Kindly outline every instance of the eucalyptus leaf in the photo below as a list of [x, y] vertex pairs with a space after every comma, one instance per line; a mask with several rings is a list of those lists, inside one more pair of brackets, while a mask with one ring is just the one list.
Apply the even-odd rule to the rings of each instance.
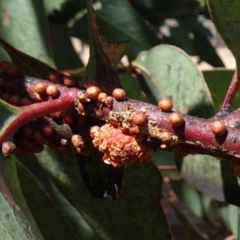
[[124, 172], [124, 167], [118, 168], [113, 168], [113, 166], [105, 164], [102, 160], [103, 155], [97, 152], [88, 156], [82, 156], [78, 158], [78, 163], [81, 174], [84, 181], [90, 192], [96, 197], [101, 198], [105, 198], [107, 197], [111, 199], [117, 199], [119, 196], [121, 191]]
[[159, 171], [151, 164], [147, 163], [135, 164], [128, 167], [125, 175], [123, 188], [119, 199], [112, 201], [107, 198], [103, 199], [98, 199], [92, 196], [86, 187], [80, 175], [76, 158], [72, 155], [68, 157], [58, 156], [48, 149], [48, 152], [38, 154], [38, 159], [43, 167], [50, 175], [57, 186], [64, 195], [83, 216], [98, 234], [101, 238], [118, 239], [127, 239], [131, 238], [140, 239], [170, 239], [167, 223], [163, 212], [159, 203], [161, 178]]
[[208, 40], [207, 36], [202, 33], [198, 28], [196, 28], [192, 31], [194, 35], [194, 39], [193, 41], [197, 54], [200, 58], [201, 61], [205, 61], [206, 62], [214, 67], [224, 67], [224, 63], [222, 61], [220, 57], [216, 52], [210, 41]]
[[231, 2], [227, 0], [220, 1], [216, 0], [207, 0], [207, 2], [210, 14], [213, 21], [222, 38], [232, 52], [235, 57], [238, 69], [240, 66], [240, 54], [239, 45], [240, 37], [239, 26], [240, 28], [239, 16], [240, 2], [237, 0], [231, 0]]
[[150, 48], [155, 45], [160, 43], [160, 41], [155, 34], [134, 11], [128, 1], [124, 0], [118, 1], [104, 0], [100, 0], [102, 7], [100, 11], [97, 11], [98, 21], [99, 26], [102, 32], [107, 35], [108, 38], [117, 41], [129, 40], [132, 43], [129, 49], [128, 53], [129, 59], [134, 59], [139, 51], [146, 50]]
[[[43, 239], [39, 230], [29, 210], [21, 191], [17, 175], [16, 165], [15, 158], [12, 156], [4, 158], [2, 153], [0, 153], [0, 209], [0, 220], [1, 224], [0, 231], [0, 236], [4, 237], [4, 239], [16, 239], [26, 240]], [[16, 120], [18, 116], [21, 112], [21, 108], [14, 107], [1, 100], [0, 101], [0, 144], [4, 141], [11, 141], [11, 136], [7, 135], [8, 127], [12, 122]]]
[[123, 87], [126, 91], [129, 98], [141, 101], [144, 101], [145, 99], [142, 93], [139, 85], [137, 81], [133, 77], [128, 74], [121, 74], [119, 75], [121, 83]]
[[[72, 230], [79, 239], [93, 240], [98, 239], [97, 235], [95, 233], [83, 217], [73, 205], [64, 197], [45, 171], [43, 169], [39, 163], [37, 158], [34, 154], [30, 154], [24, 157], [17, 157], [20, 161], [37, 180], [41, 183], [41, 187], [43, 188], [44, 192], [48, 194], [53, 201], [54, 207], [56, 206], [69, 224], [70, 224]], [[22, 184], [26, 176], [20, 175], [20, 181]], [[25, 190], [25, 194], [28, 194], [28, 187], [23, 187]], [[32, 202], [32, 199], [28, 199], [29, 195], [26, 196], [28, 202], [29, 201]], [[44, 227], [41, 222], [40, 223], [40, 227]], [[33, 210], [33, 214], [35, 213]], [[36, 221], [42, 221], [41, 220]]]
[[240, 235], [239, 229], [240, 217], [239, 207], [230, 204], [218, 203], [219, 211], [223, 219], [227, 226], [232, 232], [235, 238], [238, 239], [239, 239]]
[[[223, 102], [229, 85], [234, 73], [234, 70], [221, 68], [217, 69], [209, 70], [205, 70], [202, 72], [203, 74], [209, 89], [217, 112], [220, 109]], [[238, 91], [235, 96], [235, 98], [231, 107], [232, 110], [239, 108], [240, 97], [240, 93]]]
[[107, 53], [106, 49], [105, 49], [104, 45], [109, 44], [108, 39], [100, 34], [96, 20], [96, 15], [90, 0], [88, 0], [87, 3], [88, 17], [88, 21], [90, 41], [90, 58], [86, 70], [86, 74], [83, 80], [83, 84], [94, 79], [94, 81], [98, 83], [101, 88], [101, 90], [107, 92], [105, 93], [111, 94], [114, 89], [121, 86], [117, 73], [113, 67], [111, 61], [109, 54], [115, 50], [114, 45], [107, 46], [109, 50], [110, 46], [114, 49], [110, 49], [110, 53]]
[[77, 238], [71, 226], [67, 221], [65, 217], [61, 213], [61, 212], [50, 196], [48, 192], [46, 192], [41, 184], [21, 163], [17, 162], [18, 176], [22, 191], [27, 203], [42, 234], [45, 240], [64, 240], [77, 239]]
[[182, 202], [186, 204], [193, 212], [194, 214], [200, 218], [204, 218], [205, 213], [205, 209], [203, 207], [201, 200], [201, 193], [199, 192], [182, 179], [180, 180], [171, 180], [171, 185], [174, 191]]
[[23, 74], [33, 76], [39, 78], [46, 78], [46, 80], [51, 72], [56, 72], [57, 70], [49, 65], [25, 53], [20, 51], [13, 47], [3, 39], [1, 37], [0, 39], [0, 44], [9, 54], [11, 58], [13, 63], [20, 67], [22, 75]]
[[14, 157], [6, 159], [0, 154], [0, 166], [1, 172], [0, 176], [1, 180], [0, 189], [0, 215], [1, 221], [0, 234], [1, 238], [8, 240], [19, 240], [17, 239], [26, 240], [44, 240], [29, 210], [21, 191], [17, 176], [16, 166]]
[[52, 55], [49, 43], [48, 26], [47, 18], [42, 0], [13, 0], [15, 1], [2, 0], [0, 5], [1, 19], [0, 27], [1, 37], [15, 48], [51, 66], [54, 66]]
[[[139, 53], [135, 61], [132, 62], [132, 65], [142, 70], [144, 78], [154, 97], [157, 102], [163, 98], [170, 98], [173, 102], [175, 110], [193, 115], [200, 114], [206, 116], [211, 116], [213, 111], [212, 102], [209, 91], [201, 73], [189, 57], [180, 49], [176, 47], [168, 45], [162, 45], [154, 47], [150, 50]], [[194, 98], [192, 97], [194, 92]]]
[[[198, 221], [198, 224], [197, 225], [195, 216], [192, 216], [192, 215], [187, 207], [182, 205], [177, 200], [173, 201], [169, 201], [168, 199], [169, 202], [180, 222], [182, 228], [188, 229], [188, 231], [184, 232], [185, 236], [184, 235], [185, 239], [207, 240], [209, 239], [207, 234], [201, 229], [200, 229], [198, 225], [200, 225]], [[194, 222], [193, 220], [194, 218]]]
[[51, 23], [50, 26], [51, 35], [52, 35], [51, 43], [53, 51], [53, 54], [57, 68], [61, 70], [70, 70], [78, 68], [83, 67], [83, 63], [81, 62], [80, 58], [73, 45], [70, 38], [71, 37], [69, 29], [64, 25], [53, 23]]

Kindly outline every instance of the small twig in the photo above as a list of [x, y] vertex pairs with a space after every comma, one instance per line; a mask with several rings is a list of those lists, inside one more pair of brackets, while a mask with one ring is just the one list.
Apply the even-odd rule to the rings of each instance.
[[224, 112], [229, 111], [235, 97], [235, 96], [240, 84], [240, 80], [238, 76], [237, 71], [235, 71], [230, 84], [226, 95], [220, 111], [220, 112]]
[[76, 98], [77, 90], [75, 89], [71, 89], [71, 91], [63, 93], [63, 94], [60, 98], [43, 102], [32, 104], [28, 106], [24, 106], [19, 109], [22, 109], [21, 113], [11, 122], [9, 124], [6, 129], [0, 137], [0, 144], [2, 144], [6, 137], [12, 133], [18, 128], [27, 123], [33, 120], [47, 115], [52, 113], [69, 109], [74, 106], [74, 102]]

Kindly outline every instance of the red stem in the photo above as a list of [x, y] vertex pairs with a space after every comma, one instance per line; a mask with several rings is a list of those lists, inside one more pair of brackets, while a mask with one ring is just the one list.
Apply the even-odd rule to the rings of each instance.
[[238, 75], [237, 70], [235, 71], [233, 76], [229, 87], [223, 103], [221, 108], [220, 112], [223, 111], [229, 110], [231, 106], [235, 96], [240, 84], [239, 77], [236, 75]]
[[0, 137], [0, 144], [2, 144], [6, 138], [8, 136], [12, 134], [15, 130], [28, 122], [32, 121], [33, 120], [47, 115], [53, 113], [66, 110], [72, 107], [76, 98], [77, 90], [75, 89], [71, 89], [71, 91], [65, 92], [60, 98], [43, 102], [32, 104], [27, 106], [21, 107], [22, 110], [20, 114], [11, 122], [3, 133]]

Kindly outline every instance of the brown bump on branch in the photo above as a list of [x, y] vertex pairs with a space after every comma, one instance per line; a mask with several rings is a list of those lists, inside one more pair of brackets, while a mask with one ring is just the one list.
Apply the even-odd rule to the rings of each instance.
[[158, 106], [162, 111], [166, 112], [170, 112], [172, 110], [173, 106], [173, 104], [171, 100], [166, 98], [167, 99], [163, 99], [158, 102]]
[[24, 137], [28, 139], [32, 139], [33, 137], [33, 130], [27, 127], [23, 129], [23, 133]]
[[2, 147], [2, 152], [4, 157], [6, 157], [10, 156], [12, 152], [13, 152], [16, 147], [16, 145], [14, 143], [10, 142], [3, 142]]
[[8, 66], [12, 65], [12, 63], [8, 61], [3, 60], [3, 61], [0, 62], [0, 68], [4, 73], [5, 71], [5, 70]]
[[145, 113], [136, 113], [133, 117], [132, 122], [134, 125], [139, 126], [144, 126], [147, 122], [147, 117]]
[[58, 97], [60, 92], [59, 91], [58, 87], [55, 85], [51, 84], [46, 87], [46, 92], [47, 96], [54, 98]]
[[64, 123], [65, 122], [67, 124], [72, 124], [74, 121], [75, 120], [73, 115], [69, 114], [65, 114], [62, 118]]
[[47, 125], [48, 126], [44, 126], [41, 130], [42, 133], [46, 136], [52, 136], [54, 132], [53, 128], [51, 126]]
[[75, 87], [77, 84], [77, 82], [75, 78], [71, 76], [64, 76], [63, 79], [63, 84], [68, 87]]
[[124, 89], [120, 88], [115, 88], [112, 93], [112, 95], [117, 101], [121, 101], [125, 100], [126, 95], [126, 91]]
[[170, 114], [168, 118], [169, 123], [174, 127], [178, 127], [182, 125], [184, 122], [184, 120], [182, 114], [175, 112], [174, 112]]
[[225, 122], [223, 122], [219, 120], [216, 120], [212, 122], [210, 126], [211, 127], [211, 131], [217, 136], [221, 136], [225, 134], [227, 131], [226, 127], [224, 123]]
[[111, 108], [113, 103], [113, 98], [111, 96], [107, 96], [105, 100], [105, 103], [107, 107]]
[[132, 135], [137, 135], [139, 131], [139, 128], [135, 126], [129, 128], [129, 133]]
[[49, 79], [49, 80], [56, 84], [58, 84], [62, 83], [62, 75], [60, 73], [56, 72], [52, 72], [51, 74], [50, 72]]
[[20, 74], [20, 70], [18, 66], [14, 65], [10, 62], [6, 61], [1, 61], [0, 64], [0, 69], [4, 72], [10, 77], [12, 78], [16, 78], [16, 77], [20, 76], [21, 72]]
[[104, 92], [100, 92], [97, 99], [98, 99], [99, 102], [104, 103], [107, 96], [108, 95]]
[[46, 143], [46, 140], [44, 136], [38, 131], [37, 131], [35, 132], [34, 132], [32, 137], [33, 137], [34, 142], [39, 145], [42, 145]]
[[11, 96], [12, 95], [8, 93], [4, 93], [1, 95], [1, 99], [6, 102], [9, 102], [9, 100]]
[[99, 87], [95, 86], [91, 86], [87, 88], [86, 91], [86, 95], [89, 99], [93, 100], [97, 100], [98, 96], [101, 91]]
[[12, 105], [17, 106], [21, 105], [19, 104], [20, 102], [20, 97], [17, 95], [10, 95], [8, 102], [9, 103]]
[[34, 86], [34, 88], [35, 92], [41, 95], [46, 94], [46, 89], [48, 85], [48, 83], [47, 82], [39, 81], [41, 82], [37, 82]]
[[6, 73], [9, 77], [14, 78], [19, 77], [21, 74], [19, 67], [14, 65], [9, 66], [6, 70]]

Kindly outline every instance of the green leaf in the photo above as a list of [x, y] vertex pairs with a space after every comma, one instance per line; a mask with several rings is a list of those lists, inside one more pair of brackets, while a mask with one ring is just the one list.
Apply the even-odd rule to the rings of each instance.
[[24, 240], [43, 239], [39, 231], [23, 197], [19, 184], [17, 176], [16, 167], [14, 158], [5, 159], [1, 154], [0, 157], [0, 167], [1, 171], [0, 188], [0, 204], [1, 220], [0, 235], [2, 239], [6, 240], [10, 240], [19, 239]]
[[132, 64], [133, 66], [141, 69], [145, 80], [157, 102], [161, 99], [166, 97], [172, 99], [175, 109], [183, 113], [188, 113], [192, 115], [212, 116], [213, 111], [212, 102], [209, 91], [201, 73], [189, 57], [180, 49], [176, 47], [168, 45], [161, 45], [155, 47], [148, 51], [141, 52]]
[[52, 37], [52, 42], [51, 40], [52, 45], [53, 53], [56, 65], [58, 69], [63, 70], [67, 70], [79, 68], [83, 66], [83, 64], [81, 61], [79, 56], [73, 47], [73, 45], [70, 39], [71, 36], [69, 30], [66, 26], [58, 24], [51, 23], [50, 26], [51, 33]]
[[165, 197], [172, 208], [177, 217], [180, 222], [180, 226], [186, 230], [188, 230], [183, 232], [185, 238], [183, 239], [190, 239], [203, 240], [207, 240], [209, 239], [207, 234], [203, 231], [203, 227], [198, 218], [196, 220], [196, 216], [193, 215], [189, 209], [185, 206], [177, 199], [172, 200], [171, 197], [166, 197], [165, 195]]
[[225, 42], [235, 57], [238, 69], [240, 66], [240, 54], [239, 43], [240, 39], [239, 26], [240, 28], [239, 16], [240, 2], [237, 0], [230, 0], [232, 1], [224, 0], [220, 1], [214, 0], [209, 0], [207, 1], [210, 14], [213, 21], [222, 38]]
[[72, 239], [76, 239], [76, 235], [74, 235], [73, 230], [69, 223], [67, 222], [65, 217], [63, 216], [55, 203], [48, 193], [44, 190], [42, 184], [19, 162], [17, 162], [18, 175], [22, 191], [25, 198], [28, 206], [30, 209], [45, 240], [51, 240], [55, 239], [60, 240]]
[[[33, 154], [30, 154], [24, 157], [17, 157], [20, 161], [34, 176], [41, 184], [44, 190], [51, 198], [56, 206], [64, 217], [70, 224], [72, 229], [75, 234], [79, 239], [95, 240], [99, 239], [95, 233], [83, 217], [75, 207], [64, 197], [56, 186], [50, 178], [50, 176], [43, 170], [38, 161], [37, 157]], [[64, 175], [59, 172], [59, 178]], [[24, 177], [21, 174], [20, 177]], [[39, 210], [38, 213], [39, 215]]]
[[197, 55], [196, 51], [194, 47], [193, 40], [189, 37], [190, 33], [184, 28], [184, 24], [183, 26], [179, 26], [175, 27], [171, 26], [167, 26], [169, 30], [169, 37], [167, 36], [163, 36], [164, 43], [168, 44], [173, 45], [180, 48], [186, 52], [189, 55], [194, 56], [192, 55]]
[[225, 160], [220, 161], [210, 156], [193, 155], [189, 155], [183, 159], [176, 157], [176, 161], [181, 172], [181, 176], [189, 183], [195, 188], [217, 200], [227, 202], [235, 205], [240, 206], [240, 200], [239, 202], [240, 193], [240, 189], [237, 180], [237, 178], [232, 175], [232, 171], [233, 171], [229, 162]]
[[102, 160], [103, 155], [97, 152], [85, 157], [83, 156], [77, 157], [80, 170], [83, 179], [90, 192], [96, 197], [101, 198], [108, 197], [112, 199], [117, 199], [120, 194], [124, 172], [124, 168], [114, 168], [110, 165], [105, 164]]
[[235, 238], [235, 239], [239, 239], [240, 235], [239, 228], [240, 216], [239, 207], [228, 204], [220, 203], [218, 205], [219, 210], [224, 221], [228, 227], [232, 232]]
[[88, 14], [89, 33], [90, 39], [90, 58], [87, 66], [85, 79], [83, 83], [94, 80], [98, 83], [102, 90], [107, 93], [111, 94], [113, 90], [117, 87], [121, 87], [118, 75], [114, 68], [112, 67], [110, 59], [104, 49], [103, 45], [107, 43], [107, 39], [100, 34], [98, 28], [96, 21], [96, 16], [92, 6], [90, 0], [87, 1], [88, 5], [87, 6]]
[[207, 195], [201, 192], [196, 189], [191, 185], [187, 183], [184, 179], [180, 178], [174, 178], [176, 177], [170, 175], [170, 179], [171, 185], [174, 191], [178, 197], [181, 201], [183, 203], [189, 208], [190, 208], [195, 215], [200, 219], [203, 221], [206, 220], [208, 224], [215, 224], [215, 220], [212, 213], [213, 211], [213, 199]]
[[[15, 162], [15, 158], [13, 157], [4, 158], [1, 152], [0, 154], [0, 211], [1, 215], [0, 220], [1, 224], [0, 231], [0, 236], [7, 240], [14, 239], [19, 239], [23, 240], [32, 239], [43, 239], [40, 233], [38, 228], [35, 223], [26, 203], [21, 191], [18, 180]], [[11, 136], [8, 135], [6, 131], [11, 122], [15, 120], [21, 111], [20, 109], [12, 106], [1, 100], [0, 101], [0, 146], [4, 140], [11, 141]]]
[[203, 32], [198, 29], [200, 28], [196, 28], [191, 32], [195, 35], [194, 36], [193, 42], [198, 55], [199, 55], [201, 61], [205, 61], [206, 62], [214, 67], [224, 67], [224, 64], [219, 56], [216, 52], [212, 45], [208, 39], [207, 36], [202, 33]]
[[68, 0], [50, 0], [52, 1], [47, 0], [43, 0], [46, 12], [49, 14], [52, 14], [53, 12], [58, 10], [59, 11], [60, 11], [64, 4], [70, 1]]
[[142, 95], [140, 87], [136, 81], [131, 75], [127, 74], [121, 74], [119, 75], [121, 83], [123, 87], [126, 91], [129, 98], [141, 101], [143, 101], [145, 100], [143, 94]]
[[[220, 110], [222, 104], [224, 100], [226, 93], [234, 72], [233, 70], [223, 69], [216, 69], [212, 70], [206, 70], [202, 72], [206, 81], [212, 96], [216, 110], [216, 111]], [[232, 109], [236, 109], [239, 108], [240, 94], [239, 92], [237, 92], [234, 101], [232, 105], [231, 104]]]
[[13, 63], [20, 67], [22, 74], [27, 75], [33, 76], [39, 78], [48, 78], [49, 74], [52, 72], [56, 72], [57, 70], [43, 62], [42, 62], [35, 58], [20, 51], [13, 47], [0, 37], [0, 45], [8, 52], [11, 57]]
[[201, 218], [204, 217], [204, 210], [201, 201], [201, 193], [199, 192], [188, 184], [187, 182], [182, 179], [180, 180], [171, 180], [171, 185], [174, 190], [174, 191], [183, 203], [184, 203], [192, 210], [195, 215]]
[[99, 26], [102, 32], [107, 35], [107, 37], [116, 41], [122, 41], [127, 40], [131, 42], [131, 45], [128, 52], [129, 59], [134, 59], [139, 52], [139, 51], [146, 50], [150, 48], [155, 45], [160, 43], [160, 40], [156, 36], [156, 35], [135, 12], [132, 8], [128, 1], [124, 0], [118, 1], [104, 0], [100, 0], [102, 7], [100, 11], [97, 11], [98, 21]]
[[43, 2], [42, 0], [13, 0], [15, 1], [2, 0], [0, 6], [0, 12], [2, 13], [0, 27], [1, 37], [18, 50], [23, 52], [52, 66], [54, 65], [53, 62], [50, 48], [48, 38], [49, 40], [47, 18], [45, 12]]
[[85, 186], [79, 172], [77, 162], [73, 155], [66, 157], [51, 157], [57, 155], [54, 153], [46, 152], [37, 155], [40, 163], [50, 175], [57, 186], [64, 195], [83, 216], [87, 221], [91, 225], [101, 238], [107, 237], [113, 239], [127, 239], [131, 238], [138, 239], [170, 239], [165, 216], [159, 203], [161, 178], [159, 171], [151, 164], [147, 163], [135, 164], [127, 168], [120, 197], [114, 201], [107, 199], [98, 199], [92, 196]]

